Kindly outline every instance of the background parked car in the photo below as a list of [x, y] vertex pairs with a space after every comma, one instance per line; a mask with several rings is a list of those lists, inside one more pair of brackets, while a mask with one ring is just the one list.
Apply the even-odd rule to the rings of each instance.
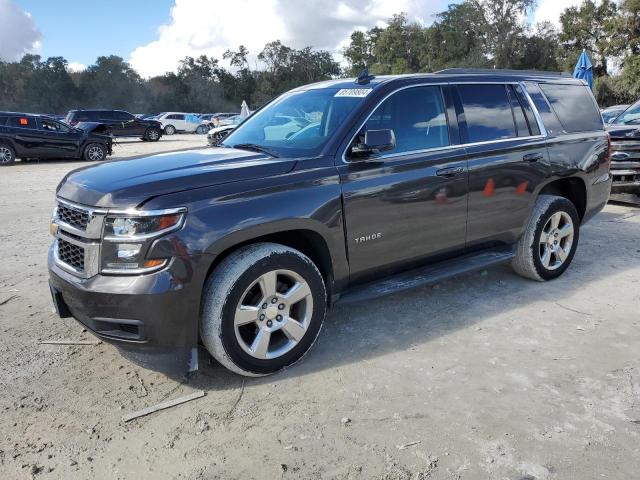
[[613, 177], [612, 193], [626, 193], [640, 196], [640, 100], [627, 109], [617, 117], [607, 126], [612, 142], [611, 167], [611, 173]]
[[180, 112], [164, 112], [155, 117], [161, 124], [164, 131], [167, 135], [172, 135], [178, 132], [195, 133], [202, 134], [206, 133], [209, 128], [209, 123], [203, 120], [195, 114]]
[[105, 125], [98, 123], [79, 124], [85, 128], [78, 128], [72, 127], [53, 118], [39, 115], [11, 112], [0, 112], [0, 166], [11, 165], [18, 157], [24, 160], [31, 159], [62, 158], [82, 158], [89, 161], [102, 161], [112, 152], [112, 139], [105, 131]]
[[162, 128], [160, 123], [151, 119], [145, 120], [137, 118], [133, 115], [125, 111], [119, 110], [108, 110], [72, 110], [68, 112], [65, 123], [74, 126], [82, 122], [96, 122], [104, 124], [108, 126], [112, 135], [118, 137], [138, 137], [146, 141], [158, 141], [162, 135]]
[[612, 123], [615, 119], [629, 107], [629, 105], [615, 105], [602, 109], [601, 112], [603, 119], [606, 124]]

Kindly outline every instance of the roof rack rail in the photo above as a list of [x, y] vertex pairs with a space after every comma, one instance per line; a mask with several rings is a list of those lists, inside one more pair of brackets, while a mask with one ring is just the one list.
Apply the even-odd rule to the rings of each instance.
[[540, 71], [536, 70], [515, 70], [501, 69], [479, 68], [448, 68], [434, 72], [437, 74], [491, 74], [499, 75], [503, 74], [508, 75], [536, 75], [541, 76], [564, 77], [571, 77], [571, 74], [567, 72]]

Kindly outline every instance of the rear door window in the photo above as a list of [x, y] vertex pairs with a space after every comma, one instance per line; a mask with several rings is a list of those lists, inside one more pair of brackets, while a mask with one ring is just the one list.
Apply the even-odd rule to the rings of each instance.
[[539, 86], [544, 94], [565, 131], [570, 133], [591, 131], [603, 129], [603, 123], [601, 115], [597, 107], [587, 86], [583, 85], [557, 84], [548, 84], [540, 83]]
[[18, 116], [16, 117], [10, 117], [8, 123], [9, 126], [19, 128], [33, 129], [37, 129], [36, 121], [34, 117]]
[[470, 84], [457, 86], [461, 97], [467, 126], [467, 141], [471, 143], [492, 141], [517, 137], [517, 132], [510, 102], [505, 84]]

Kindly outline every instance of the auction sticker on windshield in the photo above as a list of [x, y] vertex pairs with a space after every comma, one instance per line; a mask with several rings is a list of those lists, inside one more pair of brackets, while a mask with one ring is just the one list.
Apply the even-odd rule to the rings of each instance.
[[373, 89], [341, 89], [333, 96], [338, 97], [366, 97]]

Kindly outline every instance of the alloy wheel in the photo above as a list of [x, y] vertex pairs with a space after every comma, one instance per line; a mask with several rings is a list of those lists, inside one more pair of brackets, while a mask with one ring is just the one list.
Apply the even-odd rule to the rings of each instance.
[[0, 163], [11, 163], [13, 160], [13, 156], [12, 151], [8, 148], [4, 146], [0, 146]]
[[153, 129], [149, 131], [148, 136], [149, 139], [154, 141], [158, 139], [159, 138], [159, 134], [157, 130]]
[[99, 161], [103, 159], [104, 155], [103, 149], [97, 146], [93, 146], [89, 148], [88, 152], [88, 156], [91, 161]]
[[289, 270], [274, 270], [264, 274], [254, 281], [243, 294], [235, 310], [234, 319], [234, 327], [237, 341], [242, 349], [251, 356], [261, 360], [278, 358], [292, 350], [303, 338], [309, 326], [313, 312], [313, 300], [309, 284], [298, 274]]
[[555, 270], [563, 265], [565, 261], [570, 254], [574, 239], [574, 227], [573, 222], [569, 214], [563, 211], [560, 211], [555, 213], [549, 218], [541, 232], [539, 243], [539, 254], [542, 265], [549, 270]]

